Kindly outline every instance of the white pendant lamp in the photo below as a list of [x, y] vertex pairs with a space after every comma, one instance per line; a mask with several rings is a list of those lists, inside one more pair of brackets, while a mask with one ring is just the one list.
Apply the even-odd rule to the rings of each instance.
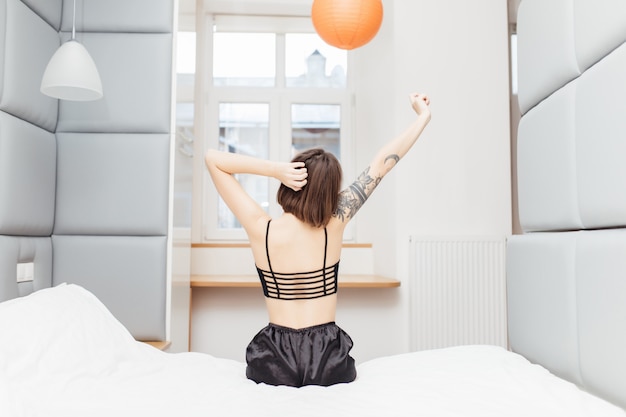
[[75, 39], [75, 23], [76, 1], [74, 0], [72, 31], [72, 38], [61, 46], [50, 59], [43, 76], [40, 91], [44, 94], [54, 98], [77, 101], [90, 101], [99, 99], [103, 96], [101, 80], [95, 63], [84, 46]]

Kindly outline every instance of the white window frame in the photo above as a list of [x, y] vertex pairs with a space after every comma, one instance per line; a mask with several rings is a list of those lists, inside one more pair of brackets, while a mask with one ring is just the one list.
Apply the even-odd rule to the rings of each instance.
[[[315, 88], [285, 87], [285, 33], [315, 33], [310, 18], [296, 17], [256, 16], [245, 16], [245, 24], [239, 16], [206, 14], [203, 23], [204, 30], [198, 32], [198, 37], [204, 32], [205, 57], [197, 60], [205, 64], [198, 67], [197, 74], [204, 74], [205, 91], [202, 95], [204, 138], [202, 142], [202, 155], [210, 148], [217, 148], [219, 139], [219, 103], [268, 103], [270, 107], [269, 122], [269, 158], [273, 160], [291, 160], [291, 104], [322, 104], [339, 105], [341, 109], [340, 135], [341, 160], [344, 173], [344, 182], [352, 179], [354, 155], [353, 126], [354, 116], [353, 105], [354, 97], [350, 75], [353, 70], [350, 53], [348, 56], [348, 72], [346, 76], [347, 84], [345, 88]], [[276, 34], [276, 87], [261, 87], [213, 86], [212, 59], [213, 32], [215, 26], [220, 26], [220, 30], [238, 32], [268, 32]], [[207, 172], [204, 168], [202, 178], [202, 242], [231, 241], [248, 241], [244, 228], [232, 229], [218, 228], [218, 194]], [[280, 215], [282, 211], [275, 198], [279, 185], [278, 181], [269, 178], [269, 214], [273, 217]], [[344, 235], [344, 240], [353, 240], [354, 229], [350, 224]]]

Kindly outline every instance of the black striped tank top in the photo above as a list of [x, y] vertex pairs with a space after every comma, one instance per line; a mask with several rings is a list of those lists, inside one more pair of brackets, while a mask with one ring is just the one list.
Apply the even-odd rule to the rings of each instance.
[[270, 259], [268, 245], [269, 228], [271, 220], [269, 220], [267, 226], [265, 243], [268, 265], [270, 270], [268, 271], [256, 267], [265, 297], [277, 299], [290, 300], [302, 300], [318, 298], [337, 293], [338, 271], [339, 261], [331, 266], [326, 267], [326, 256], [328, 241], [326, 228], [324, 228], [325, 242], [323, 268], [309, 272], [289, 273], [281, 273], [273, 271]]

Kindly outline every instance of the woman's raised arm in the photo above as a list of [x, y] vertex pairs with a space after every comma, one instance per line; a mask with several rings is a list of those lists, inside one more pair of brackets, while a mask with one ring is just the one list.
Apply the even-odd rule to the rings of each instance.
[[431, 118], [429, 105], [430, 101], [427, 95], [415, 93], [410, 96], [411, 106], [418, 116], [414, 122], [402, 133], [382, 147], [375, 156], [370, 164], [349, 187], [341, 192], [337, 209], [334, 216], [341, 221], [346, 223], [355, 216], [358, 211], [369, 197], [385, 175], [402, 159], [415, 143]]
[[205, 155], [205, 162], [214, 184], [219, 194], [241, 224], [249, 233], [251, 226], [259, 220], [268, 216], [261, 206], [246, 192], [233, 175], [238, 174], [251, 174], [275, 178], [291, 189], [298, 191], [306, 184], [307, 172], [303, 162], [276, 162], [234, 153], [225, 152], [209, 149]]

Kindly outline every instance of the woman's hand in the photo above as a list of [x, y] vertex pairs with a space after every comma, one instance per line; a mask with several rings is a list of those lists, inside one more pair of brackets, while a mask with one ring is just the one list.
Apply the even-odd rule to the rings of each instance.
[[277, 162], [276, 164], [274, 177], [287, 187], [295, 191], [299, 191], [306, 185], [308, 174], [304, 162]]
[[429, 109], [430, 100], [427, 95], [418, 93], [410, 94], [410, 99], [412, 107], [417, 114], [421, 116], [422, 115], [430, 116], [430, 107]]

